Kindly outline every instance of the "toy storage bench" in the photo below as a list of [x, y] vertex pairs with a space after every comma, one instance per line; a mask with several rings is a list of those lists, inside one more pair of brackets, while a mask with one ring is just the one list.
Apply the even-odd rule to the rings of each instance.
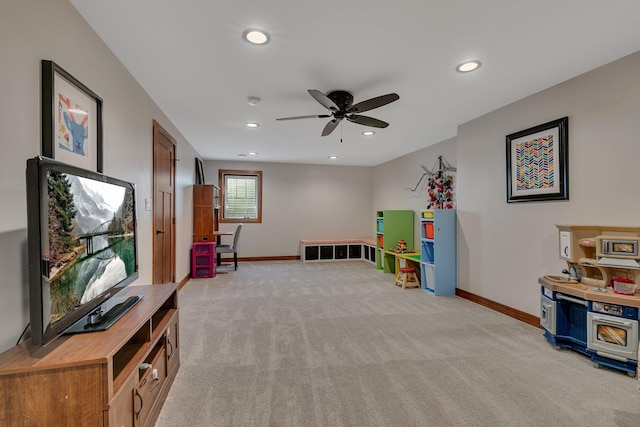
[[333, 240], [300, 240], [301, 252], [301, 258], [303, 262], [330, 261], [337, 261], [364, 260], [375, 263], [375, 256], [376, 244], [375, 239], [337, 239]]

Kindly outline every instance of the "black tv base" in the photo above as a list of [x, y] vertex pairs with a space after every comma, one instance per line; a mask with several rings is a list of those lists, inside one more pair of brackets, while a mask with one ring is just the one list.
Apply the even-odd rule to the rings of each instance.
[[142, 299], [142, 295], [136, 295], [132, 296], [115, 296], [106, 301], [99, 307], [95, 310], [82, 318], [65, 330], [63, 334], [72, 334], [92, 332], [103, 331], [107, 329], [115, 323], [120, 318], [130, 310], [136, 303]]

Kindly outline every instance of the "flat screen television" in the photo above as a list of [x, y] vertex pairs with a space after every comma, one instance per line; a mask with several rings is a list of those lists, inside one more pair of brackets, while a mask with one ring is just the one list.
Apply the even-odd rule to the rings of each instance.
[[45, 345], [62, 334], [99, 331], [109, 327], [139, 300], [141, 296], [125, 297], [115, 295], [138, 277], [136, 226], [135, 185], [131, 183], [42, 157], [28, 159], [26, 168], [30, 315], [31, 342], [38, 346]]

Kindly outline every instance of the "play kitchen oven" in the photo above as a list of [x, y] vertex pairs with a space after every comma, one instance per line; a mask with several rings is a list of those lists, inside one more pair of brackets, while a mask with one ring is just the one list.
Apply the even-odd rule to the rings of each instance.
[[592, 360], [596, 366], [601, 364], [624, 370], [633, 374], [638, 360], [638, 329], [639, 321], [638, 308], [602, 302], [591, 301], [587, 318], [587, 348], [593, 351]]

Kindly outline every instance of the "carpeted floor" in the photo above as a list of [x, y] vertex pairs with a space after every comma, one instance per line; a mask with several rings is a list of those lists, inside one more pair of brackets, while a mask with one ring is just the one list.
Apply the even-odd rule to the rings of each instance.
[[393, 275], [378, 272], [370, 263], [358, 262], [305, 263], [297, 261], [241, 263], [238, 271], [188, 282], [179, 293], [181, 367], [155, 426], [289, 426], [293, 427], [400, 426], [640, 426], [640, 401], [637, 381], [618, 371], [593, 368], [588, 358], [572, 351], [553, 349], [544, 339], [541, 330], [457, 297], [434, 297], [417, 289], [402, 289], [393, 286]]

